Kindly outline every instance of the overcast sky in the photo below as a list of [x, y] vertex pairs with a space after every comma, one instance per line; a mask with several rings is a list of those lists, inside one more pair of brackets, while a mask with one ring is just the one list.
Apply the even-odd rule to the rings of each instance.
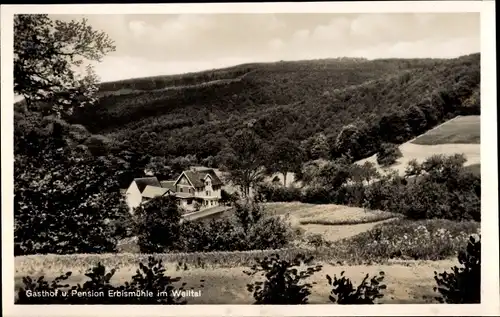
[[182, 73], [229, 66], [249, 62], [309, 59], [347, 56], [364, 57], [368, 58], [455, 57], [480, 51], [480, 13], [390, 14], [371, 13], [367, 14], [329, 14], [215, 14], [197, 15], [193, 14], [179, 15], [51, 15], [57, 19], [66, 20], [87, 18], [90, 25], [107, 33], [115, 42], [117, 49], [95, 67], [103, 82], [128, 78]]

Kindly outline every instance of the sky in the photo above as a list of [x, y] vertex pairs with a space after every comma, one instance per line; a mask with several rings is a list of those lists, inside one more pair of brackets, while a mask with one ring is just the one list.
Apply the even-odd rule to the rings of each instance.
[[390, 58], [451, 58], [480, 51], [480, 13], [377, 13], [359, 14], [305, 13], [269, 14], [194, 14], [122, 15], [118, 14], [100, 15], [51, 15], [52, 18], [66, 21], [86, 19], [93, 28], [106, 32], [116, 45], [116, 51], [108, 55], [94, 67], [103, 82], [131, 78], [184, 73], [231, 66], [242, 63], [341, 57]]

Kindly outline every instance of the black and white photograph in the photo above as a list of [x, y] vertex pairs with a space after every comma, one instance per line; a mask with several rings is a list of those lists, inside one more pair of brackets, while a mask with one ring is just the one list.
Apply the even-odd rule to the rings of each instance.
[[[96, 315], [101, 304], [121, 315], [151, 315], [148, 310], [175, 315], [263, 315], [311, 316], [373, 314], [499, 315], [497, 163], [494, 4], [478, 1], [448, 1], [449, 10], [436, 3], [407, 2], [408, 7], [388, 2], [352, 3], [342, 10], [342, 2], [318, 4], [276, 5], [272, 11], [266, 4], [162, 5], [132, 5], [2, 6], [2, 233], [4, 292], [4, 301], [16, 315], [47, 314], [55, 307], [60, 315]], [[84, 305], [73, 310], [63, 305]], [[266, 313], [256, 308], [275, 307]], [[493, 30], [485, 28], [487, 18]]]

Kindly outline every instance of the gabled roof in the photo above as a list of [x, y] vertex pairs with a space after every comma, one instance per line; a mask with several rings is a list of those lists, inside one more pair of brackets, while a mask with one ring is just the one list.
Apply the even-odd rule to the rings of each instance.
[[[213, 186], [219, 186], [223, 185], [223, 184], [219, 177], [218, 177], [213, 169], [205, 169], [207, 170], [189, 171], [184, 171], [183, 173], [194, 187], [204, 187], [204, 181], [207, 175], [211, 176]], [[176, 182], [181, 179], [182, 175], [181, 176]]]
[[160, 181], [161, 186], [162, 188], [166, 188], [170, 190], [175, 191], [175, 181]]
[[166, 194], [169, 192], [170, 192], [170, 190], [166, 188], [159, 187], [147, 185], [142, 193], [142, 197], [145, 198], [152, 198], [165, 195]]
[[140, 192], [142, 193], [146, 187], [146, 186], [150, 185], [148, 186], [160, 187], [161, 189], [161, 185], [160, 183], [156, 177], [145, 177], [143, 178], [136, 178], [133, 180], [136, 184]]

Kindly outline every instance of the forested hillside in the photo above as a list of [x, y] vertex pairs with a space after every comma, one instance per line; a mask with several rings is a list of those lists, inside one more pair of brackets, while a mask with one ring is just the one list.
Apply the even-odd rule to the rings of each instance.
[[428, 59], [417, 60], [391, 59], [370, 61], [362, 59], [340, 59], [243, 65], [225, 69], [182, 75], [136, 79], [102, 84], [99, 104], [76, 114], [70, 121], [85, 125], [92, 133], [107, 134], [115, 141], [124, 142], [130, 150], [145, 150], [152, 155], [177, 157], [191, 154], [200, 159], [217, 155], [235, 132], [246, 124], [251, 124], [258, 135], [268, 142], [281, 138], [287, 138], [298, 142], [303, 141], [310, 159], [314, 158], [311, 147], [326, 135], [329, 155], [337, 156], [335, 145], [339, 133], [349, 124], [355, 124], [355, 134], [363, 130], [359, 144], [350, 154], [358, 158], [374, 153], [375, 146], [379, 141], [400, 143], [458, 113], [477, 114], [479, 110], [480, 54], [475, 54], [450, 60]]

